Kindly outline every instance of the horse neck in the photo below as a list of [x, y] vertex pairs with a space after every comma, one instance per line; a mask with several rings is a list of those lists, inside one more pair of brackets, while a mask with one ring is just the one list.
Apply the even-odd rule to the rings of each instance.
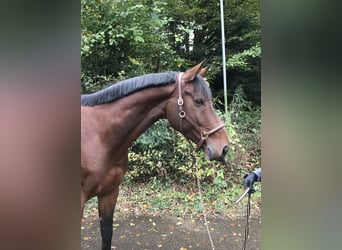
[[121, 146], [125, 145], [128, 147], [146, 130], [154, 123], [161, 118], [166, 117], [166, 106], [169, 99], [174, 95], [176, 88], [175, 83], [163, 86], [145, 89], [106, 105], [105, 112], [109, 118], [110, 124], [107, 128], [107, 132], [109, 140], [114, 141]]

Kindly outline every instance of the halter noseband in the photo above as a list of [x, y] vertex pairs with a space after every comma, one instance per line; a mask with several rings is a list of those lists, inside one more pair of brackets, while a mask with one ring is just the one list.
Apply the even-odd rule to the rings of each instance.
[[198, 142], [195, 152], [199, 151], [202, 145], [208, 137], [221, 129], [225, 126], [223, 123], [215, 128], [208, 131], [203, 131], [195, 124], [191, 118], [187, 116], [185, 110], [184, 112], [183, 107], [184, 101], [182, 97], [181, 86], [182, 74], [184, 73], [179, 73], [178, 76], [178, 98], [177, 102], [179, 110], [179, 118], [180, 116], [179, 124], [180, 132], [183, 132], [183, 119], [186, 119], [200, 134], [201, 140], [200, 138], [199, 144]]

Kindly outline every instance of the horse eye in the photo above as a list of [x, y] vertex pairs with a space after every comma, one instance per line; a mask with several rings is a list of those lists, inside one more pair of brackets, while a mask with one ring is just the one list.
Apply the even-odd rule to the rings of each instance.
[[194, 99], [196, 106], [200, 106], [204, 104], [204, 103], [203, 99], [196, 99], [195, 100]]

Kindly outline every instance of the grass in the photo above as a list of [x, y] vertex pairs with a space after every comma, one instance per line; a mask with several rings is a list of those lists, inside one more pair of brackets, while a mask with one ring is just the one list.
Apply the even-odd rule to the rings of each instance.
[[[120, 192], [116, 207], [115, 214], [116, 217], [125, 217], [133, 215], [173, 216], [198, 218], [203, 216], [203, 208], [201, 200], [196, 187], [183, 186], [168, 182], [164, 183], [155, 178], [151, 182], [142, 184], [122, 183]], [[202, 183], [203, 204], [208, 215], [221, 216], [232, 218], [245, 216], [245, 211], [247, 198], [235, 206], [235, 200], [243, 191], [240, 185], [234, 185], [229, 188], [219, 188], [212, 184]], [[261, 199], [260, 184], [256, 182], [255, 187], [257, 191], [252, 195], [251, 202], [251, 209], [252, 213], [260, 213], [261, 209]], [[92, 198], [86, 205], [84, 212], [85, 216], [92, 216], [97, 215], [97, 198]]]

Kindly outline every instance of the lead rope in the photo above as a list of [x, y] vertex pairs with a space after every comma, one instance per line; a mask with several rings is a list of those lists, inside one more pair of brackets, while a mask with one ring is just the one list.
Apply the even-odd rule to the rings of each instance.
[[197, 162], [196, 155], [195, 155], [191, 153], [191, 155], [193, 158], [193, 164], [195, 165], [196, 169], [196, 176], [198, 191], [200, 198], [201, 205], [203, 210], [203, 215], [206, 228], [210, 242], [212, 250], [216, 250], [215, 249], [211, 234], [209, 229], [208, 222], [206, 214], [206, 210], [204, 205], [202, 193], [202, 189], [201, 187], [199, 174]]
[[251, 192], [248, 192], [247, 208], [246, 215], [247, 218], [246, 221], [244, 236], [244, 244], [242, 249], [245, 250], [246, 250], [248, 236], [249, 234], [249, 225], [250, 209], [250, 200]]
[[[206, 210], [204, 205], [202, 191], [199, 174], [196, 156], [192, 153], [194, 151], [192, 150], [190, 154], [192, 156], [193, 160], [193, 164], [195, 165], [196, 171], [196, 176], [198, 191], [200, 197], [201, 205], [203, 209], [203, 215], [205, 223], [206, 228], [210, 242], [212, 249], [213, 250], [215, 250], [214, 244], [211, 235], [206, 214]], [[248, 237], [249, 237], [249, 222], [251, 206], [250, 203], [251, 192], [249, 190], [248, 194], [248, 198], [246, 208], [246, 223], [244, 233], [244, 241], [242, 249], [246, 250]], [[191, 143], [189, 142], [191, 146], [191, 148], [193, 148]], [[235, 170], [234, 173], [235, 175]]]

